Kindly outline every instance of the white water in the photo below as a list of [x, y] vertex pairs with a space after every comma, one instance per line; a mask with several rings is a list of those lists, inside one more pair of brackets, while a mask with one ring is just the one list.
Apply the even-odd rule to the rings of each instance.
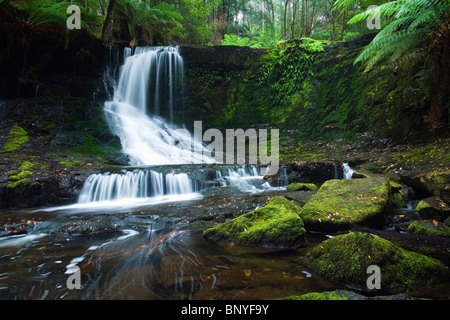
[[132, 172], [124, 172], [120, 174], [112, 173], [98, 174], [92, 175], [87, 179], [80, 194], [78, 202], [80, 204], [96, 202], [115, 201], [119, 201], [128, 199], [149, 198], [153, 198], [162, 197], [167, 195], [190, 194], [196, 193], [194, 182], [188, 178], [187, 174], [183, 173], [177, 174], [170, 173], [165, 175], [154, 171], [146, 170], [136, 170]]
[[147, 47], [145, 48], [137, 48], [135, 55], [129, 56], [129, 48], [125, 54], [125, 60], [120, 72], [120, 77], [115, 92], [113, 101], [105, 102], [105, 109], [111, 129], [121, 140], [123, 152], [130, 156], [130, 164], [134, 166], [151, 165], [163, 165], [201, 163], [214, 163], [213, 159], [202, 155], [205, 149], [201, 143], [194, 140], [186, 130], [179, 130], [158, 116], [167, 107], [171, 123], [173, 119], [173, 112], [183, 80], [184, 66], [177, 47]]
[[344, 179], [352, 179], [352, 176], [355, 171], [356, 170], [354, 170], [350, 167], [348, 163], [343, 163], [343, 167]]
[[[183, 60], [177, 47], [146, 47], [137, 49], [132, 57], [130, 48], [125, 50], [124, 61], [114, 94], [113, 100], [105, 103], [105, 110], [111, 130], [120, 138], [123, 152], [128, 155], [132, 166], [165, 165], [215, 163], [214, 159], [203, 155], [206, 149], [200, 142], [194, 140], [188, 130], [180, 130], [159, 116], [162, 112], [168, 114], [172, 123], [174, 109], [180, 101], [184, 70]], [[77, 204], [69, 208], [82, 210], [94, 207], [115, 207], [131, 205], [136, 206], [143, 204], [195, 199], [201, 196], [194, 180], [189, 179], [186, 173], [164, 174], [145, 169], [131, 172], [96, 174], [90, 176], [86, 181], [80, 194]], [[255, 192], [270, 188], [270, 184], [264, 180], [257, 167], [247, 167], [243, 166], [237, 169], [228, 169], [228, 172], [216, 173], [216, 180], [223, 179], [220, 186], [231, 185], [244, 192]]]
[[254, 166], [249, 167], [243, 166], [233, 170], [229, 168], [225, 179], [229, 182], [230, 186], [235, 186], [240, 190], [244, 192], [259, 192], [264, 190], [270, 188], [270, 184], [263, 181], [264, 176], [260, 174], [258, 167]]

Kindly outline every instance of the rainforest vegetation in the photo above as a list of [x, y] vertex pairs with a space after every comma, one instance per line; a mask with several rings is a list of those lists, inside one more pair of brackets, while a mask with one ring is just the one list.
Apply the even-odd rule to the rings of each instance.
[[[280, 298], [293, 299], [370, 299], [379, 294], [394, 295], [392, 299], [428, 298], [449, 299], [450, 169], [450, 0], [0, 0], [0, 223], [0, 299], [34, 298], [105, 299], [113, 298], [176, 299]], [[181, 127], [192, 133], [194, 121], [202, 121], [203, 129], [280, 129], [280, 171], [275, 175], [262, 175], [258, 166], [240, 168], [205, 165], [152, 163], [160, 155], [152, 152], [148, 163], [132, 162], [134, 154], [125, 150], [132, 144], [135, 154], [149, 146], [165, 155], [170, 130]], [[83, 290], [66, 291], [65, 280], [82, 260]], [[366, 286], [367, 270], [374, 265], [382, 268], [382, 291], [374, 291]], [[132, 202], [130, 207], [114, 204], [123, 197]], [[100, 210], [98, 198], [110, 204]], [[141, 110], [134, 102], [145, 96]], [[79, 25], [70, 28], [69, 22], [79, 18]], [[141, 200], [151, 201], [138, 209]], [[66, 272], [57, 266], [64, 261]], [[268, 150], [277, 144], [269, 140]], [[251, 179], [260, 179], [249, 187]]]

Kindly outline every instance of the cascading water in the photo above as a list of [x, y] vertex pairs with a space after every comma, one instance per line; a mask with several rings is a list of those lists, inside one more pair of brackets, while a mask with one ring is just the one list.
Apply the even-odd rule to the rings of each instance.
[[78, 203], [81, 204], [85, 203], [111, 201], [138, 198], [151, 198], [162, 197], [167, 195], [188, 194], [192, 194], [197, 191], [195, 181], [189, 179], [187, 175], [183, 173], [177, 174], [170, 173], [165, 175], [151, 170], [137, 170], [118, 174], [109, 174], [111, 173], [91, 175], [87, 180], [79, 197]]
[[[147, 47], [137, 48], [134, 55], [130, 57], [130, 49], [126, 49], [124, 56], [125, 60], [120, 72], [120, 77], [115, 92], [113, 101], [105, 102], [105, 109], [108, 121], [113, 132], [120, 138], [123, 152], [130, 156], [130, 164], [134, 166], [200, 163], [214, 163], [213, 159], [203, 156], [204, 146], [199, 142], [193, 141], [191, 136], [169, 124], [159, 117], [163, 109], [168, 109], [170, 121], [173, 121], [173, 111], [176, 104], [181, 102], [180, 98], [184, 72], [183, 61], [176, 47]], [[193, 152], [197, 150], [202, 152]]]
[[352, 176], [355, 171], [355, 170], [350, 167], [348, 163], [343, 163], [343, 169], [344, 179], [352, 179]]
[[[184, 69], [184, 63], [177, 47], [145, 47], [136, 49], [135, 54], [131, 56], [131, 49], [125, 49], [123, 63], [112, 101], [105, 102], [105, 111], [111, 130], [120, 138], [123, 152], [129, 156], [131, 165], [135, 167], [189, 164], [215, 164], [214, 159], [204, 155], [206, 148], [199, 142], [194, 140], [186, 130], [178, 130], [175, 126], [164, 121], [162, 115], [168, 116], [172, 124], [174, 108], [180, 108]], [[80, 194], [78, 205], [116, 201], [161, 198], [174, 195], [184, 195], [180, 199], [185, 199], [188, 194], [198, 198], [199, 182], [182, 172], [162, 173], [143, 168], [131, 172], [95, 174], [88, 178]], [[257, 167], [228, 167], [226, 172], [216, 172], [215, 180], [222, 180], [219, 184], [233, 186], [244, 192], [255, 192], [271, 187], [264, 180]]]
[[[132, 166], [188, 164], [193, 163], [214, 163], [213, 159], [203, 156], [204, 146], [199, 142], [193, 141], [191, 136], [172, 125], [174, 108], [180, 105], [184, 71], [184, 64], [177, 47], [137, 47], [134, 55], [131, 55], [131, 49], [126, 48], [124, 54], [124, 62], [121, 68], [117, 84], [114, 88], [114, 96], [112, 100], [105, 103], [105, 111], [111, 130], [120, 138], [123, 152], [128, 155]], [[170, 195], [185, 195], [194, 194], [197, 190], [196, 181], [192, 180], [184, 173], [174, 173], [164, 174], [146, 169], [129, 172], [97, 174], [90, 176], [85, 183], [79, 197], [78, 204], [101, 203], [111, 201], [119, 201], [129, 199], [139, 199], [158, 198]], [[170, 121], [170, 125], [159, 116], [166, 115]]]

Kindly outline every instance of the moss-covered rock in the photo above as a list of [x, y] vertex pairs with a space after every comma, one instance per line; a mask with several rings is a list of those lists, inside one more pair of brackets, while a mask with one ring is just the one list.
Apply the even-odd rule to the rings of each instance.
[[397, 294], [393, 295], [368, 297], [365, 296], [352, 291], [338, 289], [333, 291], [319, 292], [313, 292], [305, 294], [298, 296], [290, 296], [279, 299], [280, 300], [425, 300], [420, 298], [416, 298], [406, 294]]
[[419, 202], [416, 208], [416, 210], [422, 218], [427, 219], [435, 219], [439, 221], [445, 221], [450, 215], [450, 209], [448, 205], [444, 201], [438, 197], [429, 197]]
[[382, 238], [365, 233], [355, 233], [351, 232], [325, 241], [315, 247], [307, 256], [310, 267], [324, 277], [353, 289], [367, 292], [374, 291], [367, 288], [367, 281], [370, 275], [366, 272], [369, 266], [374, 265], [380, 267], [381, 277], [381, 288], [376, 292], [391, 294], [409, 291], [425, 286], [445, 282], [450, 279], [449, 269], [441, 261], [416, 253], [405, 250]]
[[427, 190], [432, 194], [439, 197], [443, 189], [450, 188], [450, 167], [445, 167], [429, 171], [420, 178], [420, 181]]
[[297, 296], [296, 295], [292, 296], [285, 297], [279, 300], [367, 300], [368, 298], [364, 296], [351, 291], [343, 290], [334, 290], [336, 291], [318, 292], [313, 292]]
[[288, 191], [314, 191], [318, 189], [316, 185], [311, 183], [291, 183], [287, 188]]
[[384, 213], [390, 205], [390, 191], [388, 179], [380, 177], [372, 178], [352, 180], [330, 180], [324, 183], [317, 193], [303, 207], [300, 214], [307, 228], [323, 230], [340, 230], [345, 229], [354, 224], [375, 225], [380, 224], [384, 222]]
[[239, 245], [281, 248], [297, 248], [305, 245], [305, 230], [303, 222], [299, 215], [299, 210], [296, 205], [285, 198], [280, 196], [276, 196], [269, 201], [265, 206], [222, 224], [216, 227], [208, 229], [204, 232], [204, 236], [208, 239], [215, 241], [231, 242]]
[[431, 235], [438, 236], [450, 237], [450, 227], [441, 222], [434, 220], [418, 220], [411, 223], [407, 229], [407, 233], [416, 234]]

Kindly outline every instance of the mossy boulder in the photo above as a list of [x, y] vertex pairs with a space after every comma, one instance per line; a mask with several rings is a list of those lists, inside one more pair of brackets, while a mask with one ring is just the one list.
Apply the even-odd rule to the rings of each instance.
[[308, 229], [333, 231], [346, 229], [355, 224], [370, 225], [379, 225], [384, 223], [384, 213], [390, 206], [390, 190], [388, 179], [380, 177], [373, 177], [371, 178], [352, 180], [330, 180], [324, 183], [317, 193], [302, 208], [300, 215]]
[[407, 185], [413, 187], [419, 196], [423, 197], [434, 196], [438, 196], [442, 198], [447, 204], [450, 204], [450, 167], [443, 167], [435, 169], [429, 171], [425, 171], [420, 173], [406, 174], [401, 177], [403, 182]]
[[436, 196], [439, 196], [443, 190], [450, 188], [450, 167], [443, 167], [445, 168], [440, 168], [432, 170], [423, 175], [420, 179], [420, 181], [425, 188], [432, 194]]
[[318, 188], [315, 184], [311, 183], [291, 183], [287, 188], [288, 191], [313, 191], [318, 190]]
[[299, 215], [299, 210], [296, 205], [285, 198], [280, 196], [276, 196], [269, 201], [265, 206], [224, 223], [216, 227], [208, 229], [203, 234], [205, 238], [218, 242], [231, 242], [239, 245], [248, 246], [256, 246], [276, 248], [297, 248], [305, 245], [305, 230], [303, 222]]
[[[309, 266], [322, 276], [350, 288], [365, 292], [375, 292], [385, 294], [391, 294], [405, 292], [434, 284], [447, 282], [450, 278], [449, 269], [440, 261], [417, 253], [405, 250], [382, 238], [366, 233], [351, 233], [340, 235], [321, 243], [311, 250], [307, 255]], [[381, 289], [368, 289], [367, 282], [370, 275], [366, 272], [371, 265], [379, 266], [381, 275]]]
[[413, 234], [419, 234], [426, 235], [439, 236], [450, 237], [450, 228], [442, 222], [435, 220], [418, 220], [411, 223], [407, 229], [407, 232]]
[[334, 290], [336, 291], [318, 292], [313, 292], [297, 296], [297, 295], [285, 297], [279, 300], [368, 300], [368, 298], [364, 296], [354, 292], [345, 290]]
[[409, 295], [403, 293], [394, 295], [367, 297], [352, 291], [346, 290], [338, 289], [333, 291], [319, 292], [313, 292], [305, 294], [298, 296], [290, 296], [279, 299], [280, 300], [425, 300], [420, 298], [416, 298]]
[[430, 197], [420, 201], [416, 207], [416, 210], [422, 218], [427, 219], [435, 219], [439, 221], [445, 221], [450, 215], [450, 208], [441, 198], [433, 196], [435, 197]]

